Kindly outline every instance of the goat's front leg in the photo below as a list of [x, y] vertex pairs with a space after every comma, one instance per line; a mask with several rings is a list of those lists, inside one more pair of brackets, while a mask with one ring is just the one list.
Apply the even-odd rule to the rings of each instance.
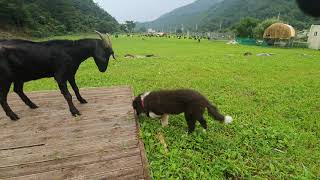
[[72, 97], [69, 91], [68, 92], [67, 83], [66, 81], [63, 82], [57, 81], [62, 95], [63, 95], [67, 102], [69, 107], [69, 109], [73, 116], [81, 115], [79, 111], [74, 105], [72, 101]]
[[81, 93], [80, 95], [79, 89], [77, 85], [74, 77], [73, 77], [68, 80], [72, 88], [75, 93], [76, 96], [78, 100], [81, 104], [86, 104], [87, 102], [83, 97], [82, 99]]
[[19, 118], [15, 113], [14, 113], [10, 107], [7, 102], [7, 96], [10, 89], [11, 83], [12, 82], [0, 82], [1, 86], [0, 87], [0, 102], [2, 107], [6, 114], [10, 119], [15, 121], [20, 119]]
[[31, 109], [35, 109], [39, 107], [35, 104], [24, 94], [23, 89], [23, 82], [15, 82], [14, 85], [14, 92], [18, 94], [18, 95], [26, 105], [28, 105]]

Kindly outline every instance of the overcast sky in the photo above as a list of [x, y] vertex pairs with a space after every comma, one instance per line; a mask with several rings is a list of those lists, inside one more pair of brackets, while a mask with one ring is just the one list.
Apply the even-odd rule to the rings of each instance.
[[194, 2], [196, 0], [93, 0], [96, 2], [109, 13], [114, 17], [121, 23], [127, 20], [130, 20], [142, 22], [149, 21], [153, 20], [170, 11], [178, 7]]

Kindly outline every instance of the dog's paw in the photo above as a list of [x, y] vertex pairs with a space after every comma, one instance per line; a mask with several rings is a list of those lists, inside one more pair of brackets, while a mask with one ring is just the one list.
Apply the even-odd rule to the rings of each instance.
[[170, 126], [167, 124], [162, 124], [163, 129], [164, 128], [168, 128]]
[[225, 116], [224, 123], [227, 124], [231, 124], [233, 122], [233, 118], [230, 116]]
[[207, 132], [207, 131], [208, 130], [204, 129], [202, 130], [205, 135]]

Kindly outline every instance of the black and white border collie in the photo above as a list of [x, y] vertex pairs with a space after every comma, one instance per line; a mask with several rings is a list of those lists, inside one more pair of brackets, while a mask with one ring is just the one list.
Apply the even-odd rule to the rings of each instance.
[[231, 116], [225, 116], [220, 113], [217, 108], [213, 105], [202, 95], [198, 92], [192, 90], [184, 89], [180, 89], [178, 90], [164, 90], [158, 91], [148, 92], [141, 94], [135, 98], [132, 105], [138, 116], [145, 113], [148, 117], [155, 118], [161, 118], [161, 122], [163, 127], [168, 126], [169, 114], [177, 114], [184, 113], [188, 126], [188, 132], [191, 133], [195, 130], [195, 126], [197, 119], [203, 128], [207, 130], [207, 123], [203, 116], [206, 108], [209, 114], [216, 120], [227, 124], [232, 123], [233, 120]]

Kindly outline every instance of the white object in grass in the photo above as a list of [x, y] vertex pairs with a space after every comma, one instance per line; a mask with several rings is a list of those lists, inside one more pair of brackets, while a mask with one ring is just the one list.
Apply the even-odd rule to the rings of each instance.
[[225, 116], [224, 123], [227, 124], [231, 124], [233, 120], [234, 119], [230, 116]]

